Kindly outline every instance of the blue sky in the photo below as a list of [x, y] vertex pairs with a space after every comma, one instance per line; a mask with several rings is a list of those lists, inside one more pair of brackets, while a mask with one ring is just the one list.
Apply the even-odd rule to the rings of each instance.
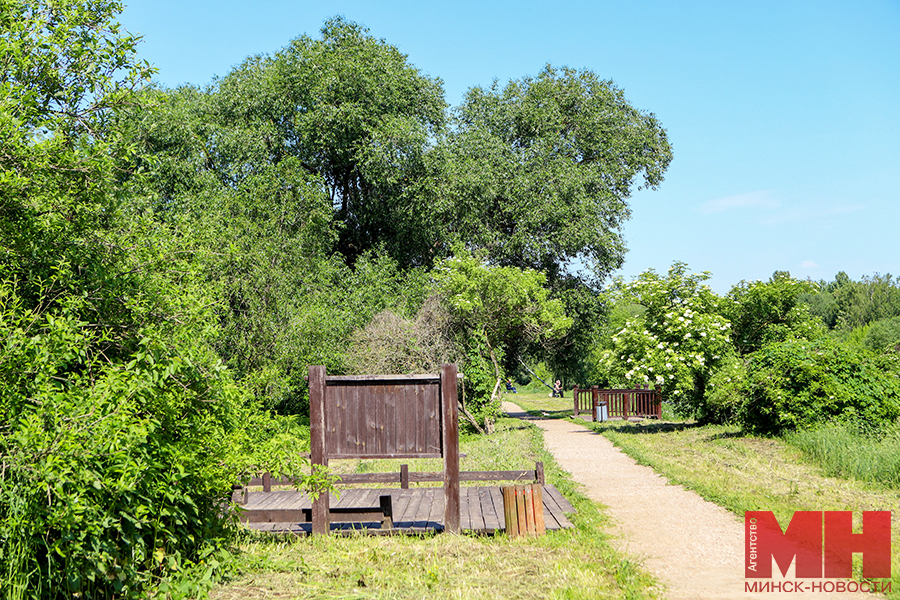
[[674, 148], [674, 159], [659, 190], [636, 191], [631, 200], [632, 218], [623, 228], [629, 251], [621, 275], [629, 278], [650, 267], [664, 273], [674, 260], [686, 262], [693, 271], [711, 271], [711, 286], [722, 294], [740, 280], [766, 279], [776, 270], [788, 270], [796, 277], [831, 280], [842, 269], [855, 279], [878, 272], [900, 274], [900, 0], [723, 2], [719, 1], [585, 1], [556, 3], [468, 1], [446, 2], [349, 0], [309, 2], [300, 0], [213, 1], [132, 0], [119, 20], [131, 32], [145, 36], [138, 53], [158, 69], [157, 81], [170, 88], [183, 83], [205, 85], [251, 55], [272, 53], [303, 33], [316, 38], [325, 19], [338, 14], [369, 27], [370, 33], [398, 47], [421, 71], [443, 80], [448, 104], [457, 105], [468, 87], [534, 75], [546, 64], [590, 69], [616, 83], [635, 107], [658, 115]]

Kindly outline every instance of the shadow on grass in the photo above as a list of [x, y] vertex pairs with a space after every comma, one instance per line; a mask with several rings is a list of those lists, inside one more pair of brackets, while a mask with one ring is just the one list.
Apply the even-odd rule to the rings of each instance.
[[610, 423], [604, 427], [618, 433], [637, 434], [650, 434], [663, 433], [695, 429], [702, 426], [694, 422], [648, 422]]
[[[652, 434], [699, 430], [706, 428], [709, 424], [694, 422], [652, 422], [648, 422], [608, 424], [603, 428], [617, 433], [630, 434]], [[727, 439], [736, 439], [754, 437], [746, 432], [739, 430], [732, 431], [720, 431], [703, 437], [701, 441], [706, 442]], [[592, 427], [597, 432], [600, 428]]]

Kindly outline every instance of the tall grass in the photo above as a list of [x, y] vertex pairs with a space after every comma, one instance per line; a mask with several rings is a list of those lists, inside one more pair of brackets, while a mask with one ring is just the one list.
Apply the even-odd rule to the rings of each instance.
[[785, 441], [799, 449], [832, 476], [850, 478], [865, 482], [878, 484], [895, 489], [900, 489], [900, 422], [891, 427], [876, 434], [860, 434], [851, 426], [843, 424], [830, 424], [811, 429], [789, 433], [784, 436]]

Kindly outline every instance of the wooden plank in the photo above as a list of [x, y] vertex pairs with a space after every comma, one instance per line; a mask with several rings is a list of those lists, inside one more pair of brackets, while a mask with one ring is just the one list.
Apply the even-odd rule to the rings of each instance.
[[361, 402], [357, 416], [359, 420], [360, 432], [360, 439], [362, 446], [361, 454], [366, 455], [370, 452], [377, 453], [376, 427], [377, 409], [379, 398], [384, 396], [384, 384], [377, 385], [356, 386], [360, 394]]
[[324, 403], [326, 432], [325, 445], [327, 455], [343, 448], [343, 444], [339, 438], [343, 430], [343, 426], [341, 417], [345, 412], [343, 404], [342, 389], [332, 389], [326, 388], [324, 393], [325, 397]]
[[360, 490], [361, 494], [359, 494], [357, 506], [375, 507], [379, 505], [378, 499], [379, 495], [379, 490], [375, 489], [366, 489], [364, 490]]
[[527, 533], [527, 525], [525, 511], [525, 505], [524, 486], [513, 486], [515, 495], [516, 505], [516, 515], [519, 532], [521, 534]]
[[481, 488], [477, 487], [468, 487], [469, 495], [471, 503], [475, 510], [474, 514], [476, 521], [474, 524], [473, 529], [480, 531], [484, 531], [487, 527], [487, 523], [485, 513], [485, 509], [482, 503], [482, 499]]
[[437, 374], [379, 374], [377, 375], [331, 375], [326, 377], [326, 383], [328, 386], [359, 382], [399, 382], [403, 383], [412, 382], [439, 382], [440, 378]]
[[261, 493], [254, 494], [252, 498], [252, 504], [248, 504], [245, 508], [249, 510], [260, 510], [274, 508], [280, 498], [280, 492], [270, 492], [266, 493], [260, 492]]
[[563, 510], [559, 505], [557, 501], [556, 497], [549, 493], [548, 486], [544, 486], [543, 495], [545, 506], [548, 506], [553, 513], [563, 514]]
[[241, 520], [245, 522], [306, 522], [306, 517], [301, 509], [267, 509], [263, 510], [246, 511], [241, 517]]
[[[547, 496], [543, 494], [544, 510], [544, 524], [546, 530], [557, 530], [561, 528], [556, 517], [562, 517], [562, 513], [558, 511], [554, 511], [547, 503]], [[555, 507], [555, 502], [553, 506]]]
[[545, 524], [543, 503], [542, 484], [534, 484], [530, 487], [532, 488], [534, 512], [534, 522], [535, 532], [538, 536], [544, 534], [545, 530]]
[[441, 394], [444, 466], [444, 528], [451, 533], [458, 533], [460, 516], [459, 496], [460, 492], [459, 483], [459, 440], [457, 396], [458, 392], [458, 372], [455, 364], [446, 364], [441, 366]]
[[426, 450], [430, 452], [436, 452], [440, 453], [442, 448], [441, 423], [440, 385], [430, 384], [427, 386], [422, 386], [422, 394], [426, 404], [426, 423], [427, 439]]
[[[478, 530], [483, 529], [483, 519], [480, 524], [479, 526], [479, 510], [477, 495], [473, 500], [471, 492], [474, 488], [470, 487], [461, 488], [460, 523], [461, 530]], [[467, 522], [468, 527], [463, 522]]]
[[426, 501], [427, 489], [421, 489], [414, 490], [415, 494], [411, 496], [407, 507], [403, 514], [402, 519], [407, 527], [414, 527], [416, 524], [416, 518], [421, 504]]
[[398, 427], [397, 414], [397, 402], [400, 388], [396, 385], [391, 387], [391, 391], [384, 399], [384, 419], [382, 422], [382, 438], [381, 453], [396, 453], [397, 425]]
[[460, 503], [460, 527], [461, 531], [465, 531], [474, 529], [470, 503], [469, 504], [468, 488], [464, 488], [461, 490]]
[[421, 499], [416, 508], [415, 514], [412, 517], [413, 526], [426, 527], [431, 518], [431, 510], [434, 499], [433, 488], [423, 488], [421, 491]]
[[295, 508], [299, 506], [299, 493], [290, 491], [279, 491], [277, 492], [271, 492], [272, 501], [268, 504], [267, 508], [276, 509], [291, 508]]
[[505, 529], [506, 525], [502, 491], [500, 487], [489, 487], [488, 489], [500, 529]]
[[516, 501], [516, 495], [514, 486], [506, 486], [502, 488], [505, 527], [507, 534], [511, 537], [517, 537], [519, 534]]
[[477, 487], [479, 505], [484, 523], [484, 531], [492, 533], [500, 529], [500, 523], [496, 513], [490, 491], [490, 488], [484, 487]]
[[525, 485], [522, 490], [523, 494], [525, 509], [526, 530], [528, 534], [532, 535], [536, 534], [535, 525], [533, 487], [532, 485]]
[[401, 490], [393, 504], [394, 519], [394, 526], [398, 527], [399, 523], [407, 521], [406, 515], [413, 493], [411, 490]]
[[554, 486], [549, 484], [544, 486], [544, 493], [550, 495], [557, 503], [564, 514], [571, 514], [577, 512], [575, 508], [571, 504]]
[[349, 484], [374, 483], [396, 483], [400, 481], [400, 473], [353, 473], [351, 474], [343, 474], [337, 475], [338, 479], [338, 483]]
[[523, 481], [531, 482], [535, 481], [536, 474], [534, 470], [520, 470], [518, 471], [461, 471], [459, 475], [460, 481]]

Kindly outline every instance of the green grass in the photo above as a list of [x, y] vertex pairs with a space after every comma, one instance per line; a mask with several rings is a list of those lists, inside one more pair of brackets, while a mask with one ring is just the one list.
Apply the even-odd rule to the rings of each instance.
[[[499, 419], [496, 434], [489, 436], [461, 436], [461, 451], [468, 455], [460, 461], [462, 470], [518, 469], [532, 467], [535, 460], [543, 461], [548, 482], [553, 484], [576, 506], [577, 514], [571, 517], [574, 529], [549, 532], [540, 538], [508, 538], [504, 535], [491, 536], [443, 534], [420, 536], [297, 537], [246, 533], [232, 581], [215, 589], [210, 596], [215, 600], [271, 598], [473, 598], [656, 598], [655, 580], [632, 561], [613, 550], [604, 531], [611, 525], [544, 449], [542, 435], [539, 429], [516, 419]], [[334, 464], [336, 470], [353, 471], [398, 470], [400, 461], [344, 461]], [[409, 461], [411, 470], [441, 470], [440, 460]]]
[[900, 489], [900, 423], [887, 431], [868, 436], [860, 435], [845, 425], [832, 424], [813, 429], [791, 433], [785, 436], [785, 441], [802, 451], [831, 476], [853, 479], [885, 486], [896, 490]]

